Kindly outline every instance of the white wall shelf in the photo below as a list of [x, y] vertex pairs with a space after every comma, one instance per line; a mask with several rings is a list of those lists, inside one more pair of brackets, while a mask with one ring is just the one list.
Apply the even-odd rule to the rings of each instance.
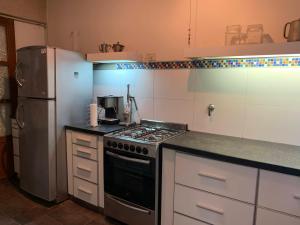
[[287, 55], [300, 55], [300, 42], [289, 42], [285, 43], [275, 43], [243, 45], [227, 46], [216, 47], [210, 48], [188, 48], [184, 50], [184, 57], [192, 59], [201, 58], [232, 58], [259, 57]]
[[107, 53], [88, 53], [86, 56], [88, 61], [95, 63], [112, 63], [131, 62], [137, 62], [142, 61], [142, 54], [137, 52], [109, 52]]

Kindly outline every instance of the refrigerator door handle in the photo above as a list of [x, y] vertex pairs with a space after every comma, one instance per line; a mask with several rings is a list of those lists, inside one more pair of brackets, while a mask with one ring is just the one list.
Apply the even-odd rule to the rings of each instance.
[[23, 123], [25, 122], [20, 122], [19, 117], [19, 111], [22, 106], [23, 111], [24, 110], [24, 106], [25, 105], [21, 104], [17, 106], [16, 113], [16, 121], [19, 127], [19, 128], [23, 129], [25, 124]]
[[20, 63], [17, 63], [15, 71], [15, 78], [17, 83], [20, 88], [21, 86], [22, 88], [23, 84], [20, 80], [19, 78], [20, 70], [19, 69]]

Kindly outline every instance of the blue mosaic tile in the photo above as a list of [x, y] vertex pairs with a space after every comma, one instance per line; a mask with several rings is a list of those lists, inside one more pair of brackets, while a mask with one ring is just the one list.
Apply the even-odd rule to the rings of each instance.
[[129, 70], [134, 69], [156, 69], [154, 70], [161, 69], [203, 69], [226, 68], [239, 68], [256, 67], [260, 68], [265, 67], [300, 67], [300, 57], [268, 57], [266, 58], [252, 58], [244, 59], [246, 58], [236, 59], [208, 59], [188, 61], [180, 61], [158, 62], [147, 62], [143, 63], [139, 62], [135, 63], [118, 63], [115, 68], [119, 70], [125, 69]]

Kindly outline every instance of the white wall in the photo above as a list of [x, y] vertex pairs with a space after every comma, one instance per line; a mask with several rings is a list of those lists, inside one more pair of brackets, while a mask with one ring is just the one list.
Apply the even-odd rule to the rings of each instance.
[[17, 21], [14, 21], [15, 33], [15, 37], [16, 49], [32, 45], [45, 45], [46, 43], [45, 37], [46, 31], [45, 33], [45, 28], [41, 26], [30, 24]]
[[[126, 50], [136, 50], [146, 53], [157, 53], [157, 60], [171, 60], [183, 58], [183, 50], [187, 45], [187, 32], [189, 25], [189, 10], [190, 0], [112, 0], [108, 1], [100, 0], [48, 0], [48, 29], [49, 44], [68, 49], [75, 47], [84, 52], [97, 52], [99, 43], [105, 42], [114, 43], [118, 41], [126, 45]], [[226, 25], [235, 24], [239, 24], [243, 25], [259, 23], [263, 24], [266, 32], [270, 34], [276, 42], [281, 42], [285, 40], [282, 37], [283, 27], [286, 22], [299, 18], [300, 0], [255, 0], [248, 1], [234, 0], [216, 0], [212, 1], [202, 0], [191, 0], [192, 4], [192, 46], [196, 47], [215, 46], [220, 46], [224, 45], [224, 38]], [[75, 36], [75, 45], [73, 42], [73, 36]], [[72, 32], [76, 34], [72, 36]]]
[[225, 35], [226, 25], [240, 24], [244, 27], [242, 32], [246, 32], [247, 25], [252, 24], [263, 24], [265, 33], [269, 33], [271, 35], [275, 42], [282, 42], [286, 40], [283, 37], [283, 28], [286, 23], [293, 20], [299, 19], [299, 14], [300, 0], [216, 0], [212, 1], [200, 0], [194, 0], [194, 7], [196, 9], [195, 21], [193, 21], [193, 30], [194, 34], [193, 47], [222, 46], [225, 42]]
[[9, 14], [14, 16], [21, 17], [34, 20], [41, 22], [46, 22], [46, 1], [48, 0], [0, 0], [0, 12], [2, 13]]
[[[300, 68], [252, 68], [248, 69], [238, 68], [231, 69], [159, 70], [94, 70], [94, 96], [99, 96], [112, 94], [126, 96], [126, 84], [131, 83], [133, 95], [137, 97], [137, 101], [142, 119], [146, 118], [167, 121], [188, 123], [190, 130], [200, 131], [256, 139], [299, 145], [300, 121], [299, 117], [300, 109]], [[214, 104], [216, 109], [211, 118], [207, 116], [207, 108], [208, 104]]]
[[189, 0], [125, 0], [119, 1], [115, 0], [109, 1], [91, 0], [87, 1], [79, 0], [50, 0], [48, 3], [48, 37], [50, 45], [54, 45], [72, 50], [73, 44], [71, 32], [75, 32], [78, 39], [79, 50], [86, 52], [97, 52], [99, 44], [103, 42], [114, 43], [118, 41], [126, 45], [126, 50], [136, 50], [151, 53], [155, 52], [162, 58], [177, 58], [181, 56], [183, 52], [182, 46], [186, 46], [186, 34], [188, 21], [188, 4]]

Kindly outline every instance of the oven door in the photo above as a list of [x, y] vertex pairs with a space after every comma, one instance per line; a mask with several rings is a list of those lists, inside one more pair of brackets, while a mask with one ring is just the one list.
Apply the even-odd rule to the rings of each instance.
[[104, 152], [104, 185], [105, 193], [135, 204], [143, 207], [149, 209], [154, 210], [155, 206], [155, 159], [153, 158], [141, 156], [125, 152], [122, 152], [107, 148], [106, 148]]

